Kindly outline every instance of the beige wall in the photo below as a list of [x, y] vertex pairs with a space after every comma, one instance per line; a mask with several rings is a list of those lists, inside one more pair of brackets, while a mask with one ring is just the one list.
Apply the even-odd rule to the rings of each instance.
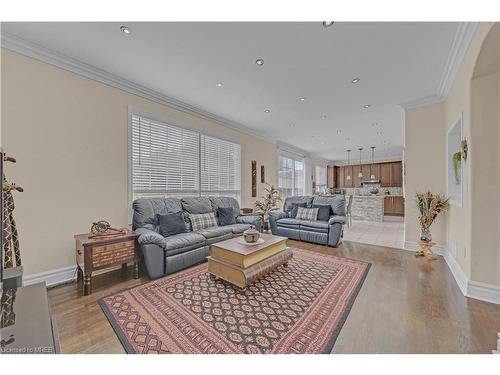
[[471, 94], [471, 109], [472, 131], [471, 135], [475, 146], [471, 148], [471, 156], [473, 161], [478, 163], [473, 165], [471, 179], [472, 204], [471, 237], [473, 248], [471, 263], [471, 280], [500, 285], [500, 151], [499, 147], [500, 141], [500, 73], [477, 78], [472, 81]]
[[[494, 98], [494, 83], [476, 82], [471, 86], [475, 66], [484, 41], [494, 25], [493, 23], [480, 23], [456, 76], [446, 100], [439, 104], [406, 110], [406, 131], [412, 134], [419, 123], [428, 131], [427, 135], [442, 141], [434, 147], [441, 147], [443, 157], [435, 160], [429, 159], [426, 165], [412, 168], [412, 164], [408, 163], [408, 158], [414, 159], [411, 154], [419, 148], [437, 157], [436, 153], [428, 147], [427, 138], [406, 136], [405, 141], [405, 156], [407, 160], [407, 192], [410, 199], [412, 193], [408, 188], [421, 178], [421, 168], [427, 169], [429, 174], [436, 177], [440, 175], [439, 183], [433, 182], [437, 188], [442, 185], [441, 191], [446, 191], [444, 152], [446, 148], [446, 132], [463, 113], [463, 137], [469, 139], [470, 149], [469, 157], [463, 168], [464, 178], [464, 198], [462, 207], [451, 207], [439, 228], [432, 227], [433, 234], [438, 234], [442, 239], [443, 223], [445, 236], [443, 243], [449, 248], [467, 277], [475, 281], [496, 284], [500, 284], [498, 262], [500, 249], [497, 236], [500, 229], [499, 223], [495, 220], [499, 212], [494, 209], [484, 210], [493, 200], [497, 201], [499, 192], [494, 178], [485, 178], [495, 172], [486, 172], [483, 166], [491, 164], [492, 147], [496, 150], [498, 146], [498, 129], [500, 125], [494, 111], [478, 113], [471, 117], [471, 102], [491, 103]], [[405, 219], [406, 240], [411, 240], [416, 220], [411, 217], [412, 212], [408, 210]], [[496, 225], [495, 238], [497, 246], [492, 246], [491, 237], [483, 236], [487, 228], [491, 231]], [[482, 92], [489, 98], [471, 97], [472, 92]], [[434, 126], [423, 125], [427, 121], [432, 121]], [[425, 181], [419, 181], [416, 185], [425, 185]], [[438, 114], [438, 108], [442, 108], [443, 114]], [[494, 108], [498, 109], [498, 99]], [[496, 161], [499, 154], [495, 154]]]
[[92, 221], [106, 219], [115, 226], [125, 226], [128, 222], [128, 106], [165, 117], [173, 118], [177, 121], [195, 128], [236, 140], [242, 144], [242, 206], [252, 206], [250, 166], [251, 160], [258, 160], [258, 198], [262, 192], [260, 181], [260, 165], [265, 164], [267, 181], [276, 184], [276, 146], [251, 136], [226, 128], [214, 123], [153, 102], [27, 57], [2, 49], [1, 63], [2, 67], [2, 112], [1, 116], [3, 148], [19, 160], [16, 166], [9, 165], [7, 171], [9, 179], [17, 182], [25, 188], [25, 192], [17, 195], [15, 216], [18, 226], [26, 275], [60, 268], [74, 264], [74, 234], [88, 231]]
[[[405, 210], [405, 241], [412, 242], [418, 241], [420, 237], [420, 231], [418, 221], [418, 211], [414, 199], [416, 192], [431, 191], [435, 193], [445, 193], [446, 189], [445, 172], [445, 149], [443, 145], [445, 141], [445, 131], [442, 125], [444, 120], [444, 109], [442, 103], [429, 106], [417, 108], [406, 111], [405, 126], [405, 162], [406, 174], [405, 195], [406, 199]], [[442, 214], [433, 224], [431, 230], [434, 242], [441, 246], [446, 246], [446, 221]]]

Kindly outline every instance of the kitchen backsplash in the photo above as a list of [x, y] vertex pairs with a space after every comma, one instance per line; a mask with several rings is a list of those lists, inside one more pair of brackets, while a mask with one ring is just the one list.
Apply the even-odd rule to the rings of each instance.
[[385, 195], [387, 190], [388, 192], [389, 190], [390, 195], [397, 196], [402, 196], [403, 192], [402, 187], [380, 187], [380, 185], [374, 184], [375, 185], [370, 185], [366, 187], [354, 188], [346, 188], [344, 189], [347, 195], [373, 195], [369, 192], [374, 188], [378, 188], [379, 190], [378, 194], [376, 195]]

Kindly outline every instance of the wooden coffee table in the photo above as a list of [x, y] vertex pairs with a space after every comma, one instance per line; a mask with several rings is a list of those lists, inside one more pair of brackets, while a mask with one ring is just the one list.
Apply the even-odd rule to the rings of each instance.
[[211, 245], [208, 260], [208, 272], [216, 278], [220, 278], [240, 288], [244, 289], [253, 282], [282, 265], [286, 267], [293, 256], [292, 250], [287, 247], [286, 242], [287, 238], [266, 234], [261, 234], [260, 238], [264, 240], [262, 243], [250, 245], [244, 243], [243, 237], [238, 237]]

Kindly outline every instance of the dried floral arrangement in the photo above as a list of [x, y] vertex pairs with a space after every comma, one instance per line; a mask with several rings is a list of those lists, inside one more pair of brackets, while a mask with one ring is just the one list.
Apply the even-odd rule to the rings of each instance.
[[449, 206], [449, 198], [447, 198], [442, 194], [434, 194], [429, 191], [422, 193], [416, 193], [416, 199], [417, 207], [419, 211], [419, 222], [421, 229], [421, 240], [426, 242], [430, 242], [432, 240], [429, 228], [432, 224], [436, 218], [439, 213], [447, 210]]

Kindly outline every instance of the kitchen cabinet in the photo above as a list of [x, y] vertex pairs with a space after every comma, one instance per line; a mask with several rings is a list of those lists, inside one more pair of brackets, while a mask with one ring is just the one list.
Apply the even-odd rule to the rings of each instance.
[[364, 181], [370, 180], [371, 169], [369, 164], [363, 164], [361, 168], [361, 173], [362, 171], [363, 176], [361, 180]]
[[400, 196], [386, 196], [384, 199], [384, 215], [397, 216], [404, 216], [404, 197]]
[[402, 186], [402, 181], [403, 183], [402, 176], [402, 163], [400, 162], [393, 162], [395, 163], [391, 163], [392, 170], [391, 171], [391, 186], [398, 187]]
[[380, 166], [380, 173], [381, 187], [391, 187], [391, 181], [392, 167], [391, 163], [382, 163]]
[[[345, 166], [344, 169], [344, 187], [352, 188], [353, 187], [353, 167], [351, 166]], [[347, 177], [351, 176], [350, 177], [350, 178]]]
[[361, 187], [361, 184], [362, 178], [359, 177], [359, 173], [361, 172], [361, 166], [359, 165], [354, 165], [352, 168], [352, 175], [353, 187]]
[[381, 165], [377, 163], [375, 164], [371, 164], [370, 167], [370, 175], [373, 175], [374, 177], [374, 179], [380, 179], [380, 171]]
[[[362, 186], [360, 182], [366, 181], [371, 179], [371, 175], [373, 175], [375, 179], [379, 179], [381, 187], [402, 187], [403, 182], [402, 167], [402, 162], [384, 162], [386, 163], [364, 164], [360, 165], [358, 164], [347, 166], [334, 166], [332, 173], [329, 168], [328, 183], [337, 188], [358, 188]], [[359, 178], [358, 175], [361, 170], [363, 177]], [[352, 178], [347, 179], [347, 175]]]

